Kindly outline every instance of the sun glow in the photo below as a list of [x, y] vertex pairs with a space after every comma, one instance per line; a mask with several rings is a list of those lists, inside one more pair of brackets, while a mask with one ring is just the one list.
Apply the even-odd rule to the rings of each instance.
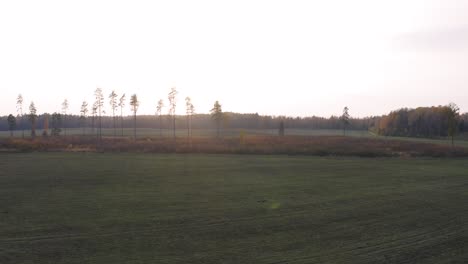
[[[330, 1], [238, 1], [227, 3], [216, 1], [140, 1], [131, 5], [120, 1], [82, 1], [72, 4], [61, 1], [5, 1], [0, 4], [0, 31], [5, 41], [0, 42], [0, 88], [4, 94], [0, 108], [2, 114], [15, 111], [15, 99], [18, 93], [23, 93], [26, 102], [34, 100], [40, 112], [58, 111], [64, 98], [69, 98], [71, 111], [77, 113], [83, 100], [92, 101], [96, 85], [102, 88], [107, 95], [114, 89], [119, 93], [138, 94], [141, 99], [140, 113], [154, 114], [158, 99], [166, 99], [170, 87], [176, 85], [179, 91], [179, 104], [183, 104], [183, 98], [191, 95], [198, 112], [208, 112], [215, 100], [220, 100], [226, 110], [240, 112], [257, 112], [265, 114], [310, 115], [329, 115], [338, 113], [343, 105], [349, 105], [354, 115], [381, 114], [408, 102], [393, 91], [412, 91], [408, 96], [416, 96], [421, 89], [434, 89], [432, 97], [417, 101], [412, 104], [441, 104], [467, 95], [460, 92], [447, 96], [440, 88], [446, 71], [436, 72], [428, 66], [438, 61], [439, 57], [425, 54], [423, 59], [414, 54], [394, 49], [394, 40], [400, 35], [430, 28], [461, 24], [462, 3], [446, 4], [444, 9], [440, 9], [441, 1], [353, 1]], [[444, 57], [448, 65], [457, 64], [465, 56], [464, 52], [455, 58]], [[461, 77], [449, 87], [454, 90], [465, 84], [466, 77]], [[177, 113], [184, 113], [180, 106]]]

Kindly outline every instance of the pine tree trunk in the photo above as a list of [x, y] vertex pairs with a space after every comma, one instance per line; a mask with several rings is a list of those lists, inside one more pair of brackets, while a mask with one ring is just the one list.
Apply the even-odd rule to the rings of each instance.
[[35, 138], [36, 134], [35, 127], [35, 122], [33, 121], [31, 125], [31, 137], [34, 138]]
[[24, 140], [25, 136], [25, 132], [23, 126], [23, 116], [21, 112], [20, 124], [22, 131], [22, 137]]
[[99, 140], [102, 141], [102, 119], [101, 106], [99, 106]]
[[99, 137], [101, 141], [102, 139], [102, 117], [100, 114], [99, 119]]
[[159, 118], [159, 123], [160, 137], [162, 137], [162, 117], [160, 113]]
[[193, 134], [192, 127], [192, 116], [190, 116], [189, 125], [190, 129], [189, 133], [190, 149], [192, 149], [192, 138]]
[[176, 138], [176, 120], [175, 115], [174, 113], [173, 122], [173, 137], [175, 141]]
[[134, 138], [136, 142], [136, 125], [137, 127], [136, 118], [136, 111], [134, 114]]
[[124, 135], [123, 120], [123, 112], [121, 107], [121, 132], [122, 138]]
[[66, 138], [67, 133], [66, 132], [66, 124], [65, 126], [66, 121], [66, 117], [64, 114], [63, 119], [63, 123], [62, 127], [63, 126], [64, 135]]
[[94, 114], [93, 114], [91, 122], [91, 136], [93, 136], [95, 131], [94, 132], [95, 124], [95, 119]]

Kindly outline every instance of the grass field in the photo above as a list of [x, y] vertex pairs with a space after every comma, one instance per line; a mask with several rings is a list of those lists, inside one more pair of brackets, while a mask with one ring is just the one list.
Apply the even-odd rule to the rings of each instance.
[[[346, 136], [377, 138], [388, 140], [400, 140], [445, 145], [451, 145], [451, 141], [447, 139], [436, 139], [405, 137], [390, 137], [378, 136], [365, 130], [350, 130], [346, 132]], [[343, 136], [343, 130], [332, 129], [286, 129], [286, 135], [301, 136]], [[223, 131], [223, 136], [228, 137], [239, 137], [241, 133], [245, 135], [278, 135], [278, 129], [228, 129]], [[161, 134], [165, 137], [172, 136], [172, 130], [165, 129], [161, 131], [159, 129], [139, 128], [137, 130], [137, 137], [141, 138], [150, 137], [159, 137]], [[216, 137], [216, 129], [193, 129], [193, 136], [198, 137]], [[464, 135], [457, 136], [455, 143], [456, 146], [463, 147], [468, 147], [468, 137], [465, 133]], [[83, 130], [81, 129], [67, 129], [67, 135], [83, 135]], [[112, 137], [114, 134], [114, 129], [103, 129], [102, 132], [104, 136]], [[133, 137], [133, 128], [124, 128], [124, 137]], [[187, 137], [187, 130], [183, 129], [176, 130], [177, 137]], [[10, 137], [10, 133], [7, 131], [0, 131], [0, 139]], [[21, 137], [22, 135], [21, 131], [15, 131], [15, 137]], [[89, 128], [86, 133], [88, 135], [94, 134]], [[26, 138], [30, 135], [30, 131], [25, 131]], [[41, 135], [43, 130], [38, 130], [36, 135]], [[117, 136], [121, 136], [121, 130], [117, 130]]]
[[466, 159], [381, 159], [230, 155], [178, 155], [67, 153], [30, 153], [26, 154], [0, 154], [0, 264], [57, 263], [321, 263], [465, 263], [468, 258], [468, 163]]
[[[325, 129], [286, 129], [286, 135], [323, 136], [321, 135], [331, 136], [335, 135], [339, 136], [343, 135], [343, 130]], [[278, 129], [227, 129], [222, 131], [223, 136], [231, 137], [233, 136], [238, 137], [242, 133], [248, 135], [278, 135]], [[166, 137], [173, 135], [173, 131], [169, 129], [163, 129], [163, 130], [147, 128], [137, 128], [137, 137], [159, 137], [161, 134]], [[216, 129], [193, 129], [193, 136], [200, 137], [213, 137], [217, 135]], [[347, 131], [347, 135], [352, 136], [369, 136], [370, 134], [366, 131], [350, 130], [352, 131]], [[67, 129], [67, 135], [83, 135], [83, 129]], [[134, 132], [133, 128], [125, 128], [123, 131], [124, 136], [129, 137], [133, 137]], [[107, 136], [111, 137], [114, 136], [114, 129], [102, 129], [103, 136]], [[187, 137], [187, 129], [178, 129], [175, 134], [179, 137]], [[0, 131], [0, 138], [5, 138], [10, 137], [10, 131]], [[96, 129], [93, 134], [91, 129], [86, 130], [86, 135], [93, 135], [96, 133]], [[15, 131], [15, 137], [22, 137], [22, 131]], [[122, 131], [118, 128], [116, 131], [118, 137], [122, 135]], [[30, 137], [30, 131], [25, 131], [25, 136]], [[43, 130], [37, 130], [37, 135], [41, 135]]]

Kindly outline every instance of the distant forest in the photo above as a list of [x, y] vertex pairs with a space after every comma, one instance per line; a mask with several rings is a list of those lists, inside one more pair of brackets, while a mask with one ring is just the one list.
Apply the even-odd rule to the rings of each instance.
[[[400, 109], [383, 116], [360, 118], [350, 118], [347, 130], [368, 130], [380, 135], [391, 136], [434, 137], [446, 137], [449, 133], [449, 121], [446, 106], [422, 107], [415, 109]], [[343, 129], [343, 122], [339, 116], [334, 116], [327, 118], [314, 116], [308, 117], [265, 116], [254, 113], [247, 114], [224, 112], [222, 128], [227, 129], [278, 129], [282, 120], [286, 129]], [[172, 117], [168, 115], [163, 115], [161, 124], [158, 116], [140, 115], [137, 119], [137, 128], [143, 128], [172, 129]], [[210, 114], [194, 114], [191, 123], [192, 129], [215, 129], [216, 125]], [[62, 127], [71, 128], [83, 128], [83, 122], [79, 115], [68, 115], [61, 120]], [[456, 132], [468, 132], [468, 114], [463, 114], [458, 116]], [[26, 116], [22, 119], [17, 117], [16, 130], [31, 130], [31, 124]], [[187, 117], [179, 114], [176, 118], [176, 129], [187, 129]], [[102, 116], [102, 128], [113, 128], [113, 116]], [[131, 129], [134, 125], [133, 116], [124, 116], [123, 121], [123, 127]], [[44, 121], [46, 115], [50, 121], [50, 114], [42, 114], [38, 116], [36, 128], [43, 129]], [[7, 116], [0, 116], [0, 130], [9, 130]], [[92, 117], [87, 117], [85, 127], [92, 128]], [[120, 129], [120, 120], [116, 123]]]
[[[311, 117], [301, 117], [265, 116], [257, 114], [244, 114], [227, 112], [223, 112], [223, 120], [222, 128], [227, 129], [278, 129], [280, 122], [283, 121], [286, 128], [305, 129], [343, 129], [343, 124], [339, 116], [334, 116], [327, 118], [313, 116]], [[191, 126], [195, 129], [215, 129], [216, 125], [210, 114], [195, 114], [191, 116], [192, 122]], [[160, 128], [159, 116], [153, 115], [138, 115], [137, 124], [137, 128]], [[346, 129], [355, 130], [367, 130], [375, 118], [351, 118]], [[82, 119], [77, 115], [62, 115], [62, 127], [71, 128], [82, 128], [83, 124]], [[31, 129], [31, 124], [26, 115], [22, 120], [17, 116], [17, 121], [16, 130], [27, 130]], [[185, 115], [178, 115], [176, 118], [176, 129], [187, 129], [187, 119]], [[167, 129], [172, 129], [172, 117], [168, 115], [162, 115], [162, 128]], [[113, 116], [102, 116], [102, 128], [113, 128]], [[131, 129], [134, 125], [134, 116], [125, 116], [123, 119], [123, 127]], [[9, 130], [7, 115], [0, 117], [0, 130]], [[45, 114], [38, 115], [36, 129], [42, 129], [44, 125]], [[92, 117], [86, 117], [86, 127], [92, 128]], [[118, 117], [117, 125], [120, 129], [120, 117]], [[51, 115], [49, 114], [49, 121]]]
[[[387, 115], [361, 118], [353, 118], [348, 107], [344, 107], [341, 115], [327, 118], [314, 116], [306, 117], [293, 117], [260, 115], [256, 113], [247, 114], [228, 112], [224, 112], [220, 103], [216, 100], [209, 114], [196, 114], [195, 109], [190, 97], [185, 97], [185, 115], [176, 115], [176, 97], [178, 93], [175, 87], [172, 87], [168, 95], [168, 114], [163, 114], [163, 108], [167, 106], [161, 98], [158, 102], [155, 115], [137, 115], [140, 102], [136, 94], [131, 95], [127, 100], [125, 93], [119, 96], [112, 90], [107, 101], [101, 88], [97, 88], [94, 93], [95, 100], [91, 106], [85, 101], [81, 105], [80, 115], [75, 115], [68, 113], [69, 105], [67, 98], [62, 102], [62, 113], [44, 114], [38, 114], [33, 101], [26, 110], [23, 98], [19, 93], [17, 100], [17, 113], [0, 117], [0, 130], [6, 131], [23, 130], [31, 130], [31, 136], [36, 136], [35, 130], [46, 128], [43, 136], [49, 136], [47, 131], [51, 128], [51, 135], [59, 136], [63, 128], [93, 128], [99, 128], [99, 138], [102, 139], [102, 128], [133, 128], [135, 140], [137, 128], [172, 129], [174, 138], [176, 129], [188, 129], [190, 137], [192, 129], [216, 129], [219, 137], [221, 129], [279, 129], [279, 135], [284, 135], [284, 130], [291, 129], [334, 129], [353, 130], [368, 130], [377, 135], [392, 136], [431, 137], [451, 137], [453, 142], [454, 135], [468, 130], [468, 113], [461, 114], [457, 105], [453, 103], [444, 106], [422, 107], [414, 109], [403, 108], [392, 112]], [[132, 116], [123, 116], [123, 110], [128, 102], [132, 112]], [[111, 106], [111, 114], [105, 115], [104, 107], [107, 102]]]
[[373, 130], [380, 135], [391, 136], [429, 137], [445, 137], [466, 131], [468, 123], [468, 114], [459, 114], [457, 105], [451, 104], [446, 106], [428, 107], [421, 107], [414, 109], [408, 109], [406, 108], [393, 111], [389, 114], [375, 119], [375, 122], [372, 127]]

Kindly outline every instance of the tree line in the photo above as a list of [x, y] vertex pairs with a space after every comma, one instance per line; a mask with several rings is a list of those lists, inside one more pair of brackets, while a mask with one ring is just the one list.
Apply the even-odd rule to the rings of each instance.
[[81, 128], [83, 135], [93, 135], [102, 139], [102, 128], [113, 129], [113, 136], [124, 136], [124, 128], [133, 128], [133, 135], [136, 139], [137, 128], [148, 128], [159, 129], [161, 137], [163, 130], [171, 129], [174, 139], [177, 129], [186, 129], [188, 138], [192, 138], [192, 129], [215, 129], [218, 137], [220, 136], [222, 129], [280, 129], [279, 134], [284, 135], [285, 128], [309, 129], [342, 129], [345, 135], [346, 129], [359, 130], [367, 130], [370, 118], [351, 118], [345, 106], [342, 116], [334, 116], [327, 118], [314, 116], [310, 117], [294, 117], [259, 115], [258, 113], [244, 114], [223, 111], [219, 101], [215, 102], [209, 114], [197, 114], [193, 103], [190, 97], [185, 97], [185, 116], [175, 114], [176, 108], [177, 90], [173, 86], [168, 94], [168, 112], [164, 113], [165, 104], [163, 99], [157, 100], [155, 115], [137, 115], [140, 102], [134, 93], [130, 98], [129, 103], [132, 116], [123, 116], [127, 101], [125, 93], [119, 96], [114, 90], [108, 95], [108, 102], [111, 110], [109, 114], [104, 111], [105, 97], [101, 88], [97, 88], [94, 92], [95, 101], [91, 104], [85, 101], [81, 103], [80, 115], [69, 114], [69, 103], [66, 98], [61, 105], [61, 112], [38, 114], [34, 101], [29, 104], [29, 112], [23, 113], [23, 97], [20, 93], [17, 98], [17, 116], [11, 114], [7, 117], [0, 117], [0, 121], [5, 118], [7, 122], [0, 122], [0, 130], [10, 130], [12, 135], [17, 129], [24, 138], [25, 131], [29, 130], [31, 136], [35, 138], [37, 129], [43, 129], [43, 136], [52, 136], [67, 135], [67, 129]]
[[[236, 113], [223, 111], [221, 122], [215, 123], [211, 114], [190, 114], [188, 121], [186, 115], [176, 115], [176, 129], [186, 129], [188, 134], [187, 128], [196, 129], [212, 129], [217, 130], [217, 124], [219, 124], [220, 130], [227, 129], [278, 129], [281, 122], [283, 122], [284, 127], [288, 129], [324, 129], [339, 130], [343, 129], [343, 122], [340, 116], [334, 116], [327, 118], [314, 116], [310, 117], [297, 117], [277, 116], [261, 115], [257, 113]], [[165, 130], [172, 129], [173, 123], [172, 115], [158, 113], [155, 115], [137, 115], [137, 128], [161, 129]], [[81, 116], [69, 114], [65, 120], [61, 120], [62, 126], [71, 129], [81, 129], [83, 134], [92, 134], [91, 115], [87, 119], [87, 123], [83, 127]], [[368, 126], [372, 119], [370, 118], [349, 118], [347, 128], [347, 130], [367, 130]], [[134, 116], [124, 116], [121, 120], [120, 115], [116, 117], [117, 128], [116, 131], [118, 137], [122, 134], [121, 128], [134, 128]], [[109, 129], [113, 129], [113, 116], [102, 116], [102, 128]], [[29, 131], [32, 125], [27, 121], [25, 116], [25, 122], [21, 125], [17, 122], [16, 130], [21, 134], [21, 130]], [[49, 121], [52, 115], [48, 114], [42, 114], [37, 116], [37, 129], [43, 129], [45, 116], [49, 116]], [[0, 118], [0, 130], [9, 130], [6, 115]], [[94, 131], [98, 130], [95, 127]]]
[[390, 136], [435, 137], [453, 137], [458, 133], [466, 131], [465, 124], [468, 120], [468, 114], [460, 115], [458, 106], [452, 103], [444, 106], [428, 107], [421, 107], [414, 109], [403, 108], [391, 112], [387, 115], [361, 118], [354, 118], [350, 116], [348, 107], [344, 107], [342, 114], [338, 116], [332, 116], [328, 118], [315, 116], [306, 117], [269, 116], [256, 113], [244, 114], [228, 112], [224, 112], [219, 101], [215, 102], [209, 114], [197, 114], [194, 106], [190, 97], [185, 97], [185, 115], [176, 115], [177, 99], [178, 92], [173, 86], [168, 93], [167, 102], [167, 113], [164, 112], [165, 104], [163, 99], [158, 100], [155, 109], [155, 115], [137, 115], [140, 103], [136, 94], [131, 95], [128, 101], [132, 115], [127, 117], [123, 115], [127, 102], [126, 94], [119, 95], [113, 90], [107, 97], [111, 112], [106, 113], [104, 109], [106, 98], [101, 88], [97, 88], [94, 92], [94, 102], [90, 104], [83, 100], [79, 116], [69, 113], [69, 102], [65, 98], [62, 104], [61, 112], [38, 114], [34, 102], [29, 103], [28, 112], [23, 109], [23, 95], [18, 95], [16, 102], [18, 112], [1, 118], [7, 122], [0, 122], [0, 130], [10, 130], [12, 136], [16, 130], [25, 138], [25, 131], [29, 130], [32, 137], [36, 137], [36, 129], [42, 129], [43, 136], [52, 136], [67, 135], [67, 129], [74, 128], [82, 128], [82, 135], [93, 135], [102, 140], [102, 128], [113, 129], [113, 136], [124, 136], [124, 128], [133, 128], [133, 137], [137, 138], [137, 128], [148, 128], [159, 129], [161, 137], [164, 130], [172, 129], [172, 135], [175, 140], [177, 129], [186, 129], [188, 138], [192, 138], [192, 129], [215, 129], [219, 138], [222, 129], [278, 129], [280, 135], [284, 135], [285, 128], [298, 129], [342, 129], [345, 136], [347, 130], [369, 130], [379, 135]]
[[[6, 117], [7, 128], [4, 123], [0, 121], [0, 130], [9, 129], [12, 137], [15, 130], [21, 130], [21, 134], [24, 139], [26, 130], [30, 130], [31, 137], [36, 137], [36, 129], [42, 129], [43, 136], [59, 136], [62, 132], [66, 137], [67, 133], [67, 128], [82, 128], [82, 135], [95, 135], [102, 140], [102, 129], [112, 127], [115, 138], [119, 129], [123, 137], [125, 127], [133, 127], [133, 135], [136, 140], [137, 134], [137, 128], [141, 125], [136, 120], [140, 118], [137, 114], [139, 108], [140, 102], [136, 94], [131, 95], [129, 102], [131, 113], [132, 111], [131, 125], [129, 125], [128, 117], [123, 117], [123, 110], [126, 104], [126, 94], [119, 95], [113, 90], [108, 97], [111, 113], [107, 117], [104, 109], [105, 97], [101, 88], [97, 88], [94, 92], [94, 96], [95, 100], [91, 106], [87, 101], [83, 101], [81, 107], [79, 116], [68, 113], [69, 107], [68, 98], [63, 101], [60, 113], [56, 112], [52, 114], [45, 113], [41, 115], [37, 115], [37, 109], [33, 101], [29, 104], [29, 112], [24, 113], [23, 108], [24, 101], [23, 96], [19, 94], [16, 101], [17, 111], [16, 116], [11, 114]], [[176, 110], [178, 93], [175, 87], [172, 87], [168, 95], [168, 111], [167, 115], [163, 115], [164, 100], [160, 99], [157, 104], [155, 114], [159, 121], [158, 127], [161, 131], [161, 136], [164, 123], [163, 116], [170, 119], [174, 139], [176, 138], [177, 120]], [[190, 97], [185, 97], [186, 115], [185, 117], [187, 126], [188, 136], [192, 137], [192, 126], [195, 109]], [[218, 137], [224, 115], [220, 102], [216, 101], [211, 112], [211, 118], [218, 128]], [[146, 121], [142, 127], [155, 127], [154, 120], [149, 121], [144, 117]], [[51, 130], [49, 134], [49, 119], [51, 119]], [[120, 128], [117, 127], [118, 119], [120, 119]]]
[[468, 124], [468, 114], [461, 114], [458, 105], [451, 103], [445, 106], [419, 107], [415, 109], [402, 108], [391, 112], [387, 115], [374, 119], [371, 127], [377, 134], [387, 136], [399, 136], [422, 137], [449, 137], [453, 140], [455, 135], [466, 130], [465, 124]]

